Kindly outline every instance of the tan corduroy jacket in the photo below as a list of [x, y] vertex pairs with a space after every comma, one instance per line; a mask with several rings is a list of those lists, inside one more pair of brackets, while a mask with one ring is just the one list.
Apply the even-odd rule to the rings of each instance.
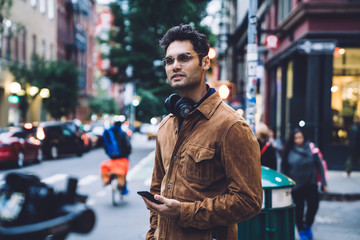
[[244, 119], [230, 107], [222, 101], [217, 92], [215, 92], [185, 118], [180, 131], [177, 118], [173, 114], [169, 114], [160, 124], [156, 146], [155, 162], [150, 192], [160, 194], [167, 198], [176, 199], [181, 202], [181, 209], [180, 218], [176, 219], [163, 218], [151, 211], [150, 216], [150, 229], [147, 235], [147, 239], [168, 240], [209, 240], [213, 239], [230, 240], [238, 239], [237, 234], [237, 222], [243, 221], [256, 215], [260, 212], [263, 198], [261, 179], [260, 153], [257, 141], [253, 133]]

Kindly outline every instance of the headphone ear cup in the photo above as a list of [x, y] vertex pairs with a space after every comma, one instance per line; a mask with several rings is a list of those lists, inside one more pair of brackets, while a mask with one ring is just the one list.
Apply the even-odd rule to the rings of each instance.
[[176, 94], [171, 94], [165, 101], [165, 106], [166, 110], [170, 113], [172, 113], [176, 115], [175, 111], [175, 107], [176, 103], [182, 98], [178, 95]]
[[187, 98], [183, 98], [179, 100], [178, 100], [175, 105], [174, 110], [176, 114], [174, 114], [183, 118], [194, 109], [194, 104], [195, 104], [192, 99]]

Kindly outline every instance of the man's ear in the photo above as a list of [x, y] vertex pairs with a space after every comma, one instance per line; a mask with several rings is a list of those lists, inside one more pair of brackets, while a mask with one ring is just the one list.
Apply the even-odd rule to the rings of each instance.
[[206, 71], [209, 70], [211, 62], [210, 63], [210, 59], [209, 56], [205, 56], [202, 60], [203, 61], [203, 65], [202, 65], [204, 70]]

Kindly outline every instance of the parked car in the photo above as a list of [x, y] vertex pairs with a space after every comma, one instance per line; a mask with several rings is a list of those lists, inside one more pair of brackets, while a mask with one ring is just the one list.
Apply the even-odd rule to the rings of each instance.
[[26, 130], [19, 127], [3, 129], [0, 135], [0, 163], [7, 163], [14, 164], [21, 169], [25, 164], [35, 162], [41, 162], [43, 159], [43, 153], [41, 148], [40, 141], [38, 140]]
[[147, 135], [148, 139], [149, 140], [156, 139], [157, 137], [158, 128], [158, 124], [151, 124], [145, 123], [140, 126], [140, 133], [145, 134]]
[[78, 156], [82, 156], [84, 149], [84, 143], [82, 139], [83, 134], [75, 123], [70, 121], [68, 122], [63, 122], [56, 121], [52, 122], [41, 122], [37, 128], [36, 136], [41, 142], [41, 146], [44, 154], [47, 158], [54, 159], [58, 158], [61, 154], [75, 154]]

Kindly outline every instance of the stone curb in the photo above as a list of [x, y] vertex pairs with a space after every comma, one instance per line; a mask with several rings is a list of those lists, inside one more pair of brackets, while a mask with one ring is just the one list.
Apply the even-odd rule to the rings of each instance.
[[360, 200], [360, 193], [341, 193], [328, 192], [324, 193], [320, 193], [320, 200], [329, 201], [355, 201]]

